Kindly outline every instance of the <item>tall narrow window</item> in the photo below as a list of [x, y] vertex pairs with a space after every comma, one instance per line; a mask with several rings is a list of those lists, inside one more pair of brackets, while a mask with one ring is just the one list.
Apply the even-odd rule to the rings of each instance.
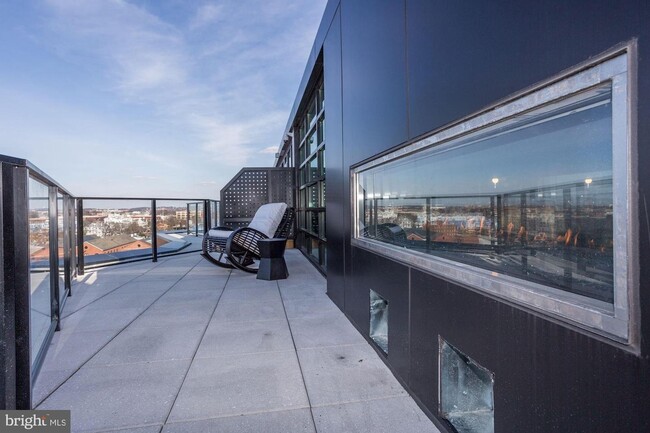
[[325, 198], [325, 163], [324, 159], [325, 143], [325, 120], [323, 79], [321, 79], [313, 92], [307, 105], [307, 110], [298, 122], [298, 126], [293, 130], [299, 132], [298, 137], [298, 190], [299, 203], [298, 210], [298, 228], [297, 241], [298, 247], [310, 257], [322, 269], [326, 269]]

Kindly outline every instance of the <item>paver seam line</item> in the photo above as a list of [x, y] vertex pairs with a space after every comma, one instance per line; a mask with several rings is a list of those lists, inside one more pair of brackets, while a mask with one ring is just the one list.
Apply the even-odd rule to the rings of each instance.
[[95, 351], [96, 352], [85, 361], [70, 375], [60, 384], [37, 403], [34, 405], [34, 409], [36, 409], [48, 398], [66, 383], [72, 377], [92, 359], [102, 350], [116, 338], [128, 327], [150, 308], [153, 304], [163, 296], [177, 284], [192, 269], [200, 263], [200, 261], [194, 265], [184, 274], [169, 288], [164, 292], [157, 298], [145, 309], [141, 312], [132, 320], [128, 323], [117, 333], [107, 342]]
[[339, 312], [327, 312], [317, 313], [321, 316], [312, 318], [302, 317], [289, 317], [289, 321], [307, 321], [305, 322], [312, 321], [326, 321], [330, 323], [343, 317]]
[[[347, 400], [331, 403], [322, 404], [318, 404], [312, 407], [317, 409], [322, 408], [333, 407], [341, 405], [354, 404], [358, 403], [371, 402], [393, 399], [412, 399], [405, 390], [402, 394], [393, 394], [382, 396], [375, 397], [371, 397], [366, 399], [359, 399]], [[413, 404], [417, 406], [417, 405], [413, 400]]]
[[[271, 302], [277, 302], [280, 300], [278, 299], [270, 299], [265, 301], [259, 301], [257, 300], [253, 301], [249, 301], [243, 300], [244, 301], [236, 300], [224, 300], [224, 305], [270, 305], [272, 306]], [[266, 321], [268, 319], [262, 319]]]
[[[169, 326], [156, 325], [153, 325], [149, 326], [140, 326], [132, 328], [134, 329], [158, 329], [160, 328], [165, 329], [169, 329]], [[202, 325], [191, 325], [187, 327], [187, 329], [192, 330], [192, 329], [196, 330], [200, 330], [202, 329]], [[76, 333], [82, 333], [103, 332], [108, 332], [111, 330], [101, 331], [103, 330], [95, 331], [82, 331], [84, 330], [76, 331], [75, 329]]]
[[243, 416], [247, 416], [260, 415], [270, 413], [275, 413], [296, 411], [308, 409], [310, 407], [306, 405], [302, 406], [287, 408], [281, 408], [271, 409], [256, 411], [250, 411], [242, 412], [234, 414], [227, 414], [220, 416], [214, 416], [202, 418], [191, 418], [179, 420], [171, 421], [168, 422], [164, 425], [169, 425], [186, 423], [203, 421], [216, 420], [230, 418], [237, 418]]
[[147, 365], [152, 364], [170, 362], [187, 361], [192, 359], [188, 357], [186, 358], [174, 358], [153, 360], [143, 361], [123, 362], [106, 364], [95, 364], [86, 366], [86, 369], [100, 369], [108, 367], [114, 367], [134, 365]]
[[[297, 349], [295, 345], [295, 341], [293, 341], [296, 354], [305, 386], [305, 391], [306, 391], [310, 407], [310, 412], [314, 423], [314, 427], [317, 432], [313, 411], [314, 407], [318, 408], [330, 406], [335, 406], [343, 404], [347, 404], [359, 402], [381, 400], [391, 398], [395, 398], [408, 397], [408, 393], [400, 386], [402, 389], [402, 393], [391, 395], [371, 398], [363, 400], [354, 400], [329, 404], [312, 406], [310, 398], [308, 393], [300, 359], [298, 355], [298, 350], [315, 350], [327, 348], [359, 346], [364, 347], [370, 346], [368, 342], [337, 345], [321, 346]], [[291, 327], [291, 321], [287, 315], [287, 320], [293, 340], [293, 333]], [[284, 307], [284, 298], [281, 291], [280, 285], [278, 283], [278, 289], [280, 293]], [[291, 319], [294, 320], [301, 320], [299, 319]], [[285, 310], [285, 316], [286, 314], [286, 308]]]
[[117, 290], [132, 282], [136, 279], [155, 269], [160, 266], [168, 260], [166, 260], [158, 263], [146, 271], [124, 282], [108, 292], [77, 309], [73, 311], [68, 314], [62, 316], [61, 318], [67, 318], [78, 312], [99, 300], [107, 296]]
[[159, 423], [153, 423], [149, 424], [145, 424], [134, 426], [120, 427], [115, 429], [111, 429], [105, 430], [107, 429], [99, 430], [83, 430], [77, 432], [79, 433], [106, 433], [121, 432], [127, 430], [144, 428], [149, 427], [156, 427], [160, 425]]
[[301, 363], [293, 334], [293, 331], [289, 320], [287, 314], [279, 283], [276, 282], [277, 289], [280, 296], [284, 313], [289, 329], [296, 358], [299, 368], [303, 385], [307, 398], [311, 418], [314, 430], [317, 432], [317, 429], [313, 412], [311, 401], [308, 390], [306, 384], [305, 377]]
[[[314, 350], [331, 348], [342, 347], [351, 347], [356, 346], [365, 347], [369, 347], [368, 343], [363, 342], [359, 342], [361, 343], [350, 343], [342, 344], [326, 345], [320, 346], [304, 347], [296, 349], [299, 351], [308, 350]], [[372, 349], [372, 347], [369, 348]]]
[[266, 319], [248, 320], [250, 319], [244, 320], [228, 320], [220, 319], [215, 321], [215, 323], [227, 324], [232, 323], [256, 323], [269, 322], [278, 321], [277, 317], [272, 319]]
[[199, 360], [210, 359], [217, 359], [226, 357], [255, 355], [268, 354], [289, 353], [294, 352], [291, 348], [286, 350], [274, 350], [270, 351], [252, 352], [240, 352], [223, 354], [219, 355], [209, 356], [198, 356], [195, 358]]
[[[222, 296], [225, 291], [229, 281], [232, 274], [232, 270], [231, 270], [225, 282], [222, 290], [213, 309], [212, 313], [205, 326], [203, 332], [195, 350], [193, 354], [190, 362], [181, 382], [181, 383], [171, 404], [167, 415], [161, 427], [160, 433], [168, 421], [179, 395], [186, 380], [190, 370], [205, 336], [208, 328], [213, 318]], [[206, 260], [201, 256], [201, 260]]]

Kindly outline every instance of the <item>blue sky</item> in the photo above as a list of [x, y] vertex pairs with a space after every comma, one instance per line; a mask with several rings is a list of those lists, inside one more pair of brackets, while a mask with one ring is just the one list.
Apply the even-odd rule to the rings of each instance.
[[219, 189], [243, 166], [268, 166], [272, 164], [327, 0], [197, 1], [173, 0], [130, 1], [60, 0], [27, 1], [13, 0], [0, 3], [0, 153], [30, 160], [76, 195], [149, 196], [218, 198]]

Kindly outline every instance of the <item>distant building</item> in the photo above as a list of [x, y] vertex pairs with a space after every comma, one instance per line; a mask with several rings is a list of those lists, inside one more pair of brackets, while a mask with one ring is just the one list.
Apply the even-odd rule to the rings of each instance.
[[417, 234], [412, 232], [407, 235], [407, 240], [412, 241], [422, 241], [426, 240], [425, 238]]
[[151, 244], [147, 241], [135, 239], [127, 235], [120, 235], [105, 237], [99, 237], [92, 235], [84, 237], [84, 255], [108, 254], [117, 252], [151, 248]]

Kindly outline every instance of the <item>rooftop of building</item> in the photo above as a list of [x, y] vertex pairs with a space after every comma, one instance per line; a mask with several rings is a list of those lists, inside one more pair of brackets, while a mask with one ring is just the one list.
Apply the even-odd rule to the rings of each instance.
[[126, 234], [119, 234], [111, 236], [101, 237], [93, 235], [89, 235], [84, 237], [84, 242], [92, 245], [101, 250], [107, 250], [121, 246], [129, 244], [138, 240]]

